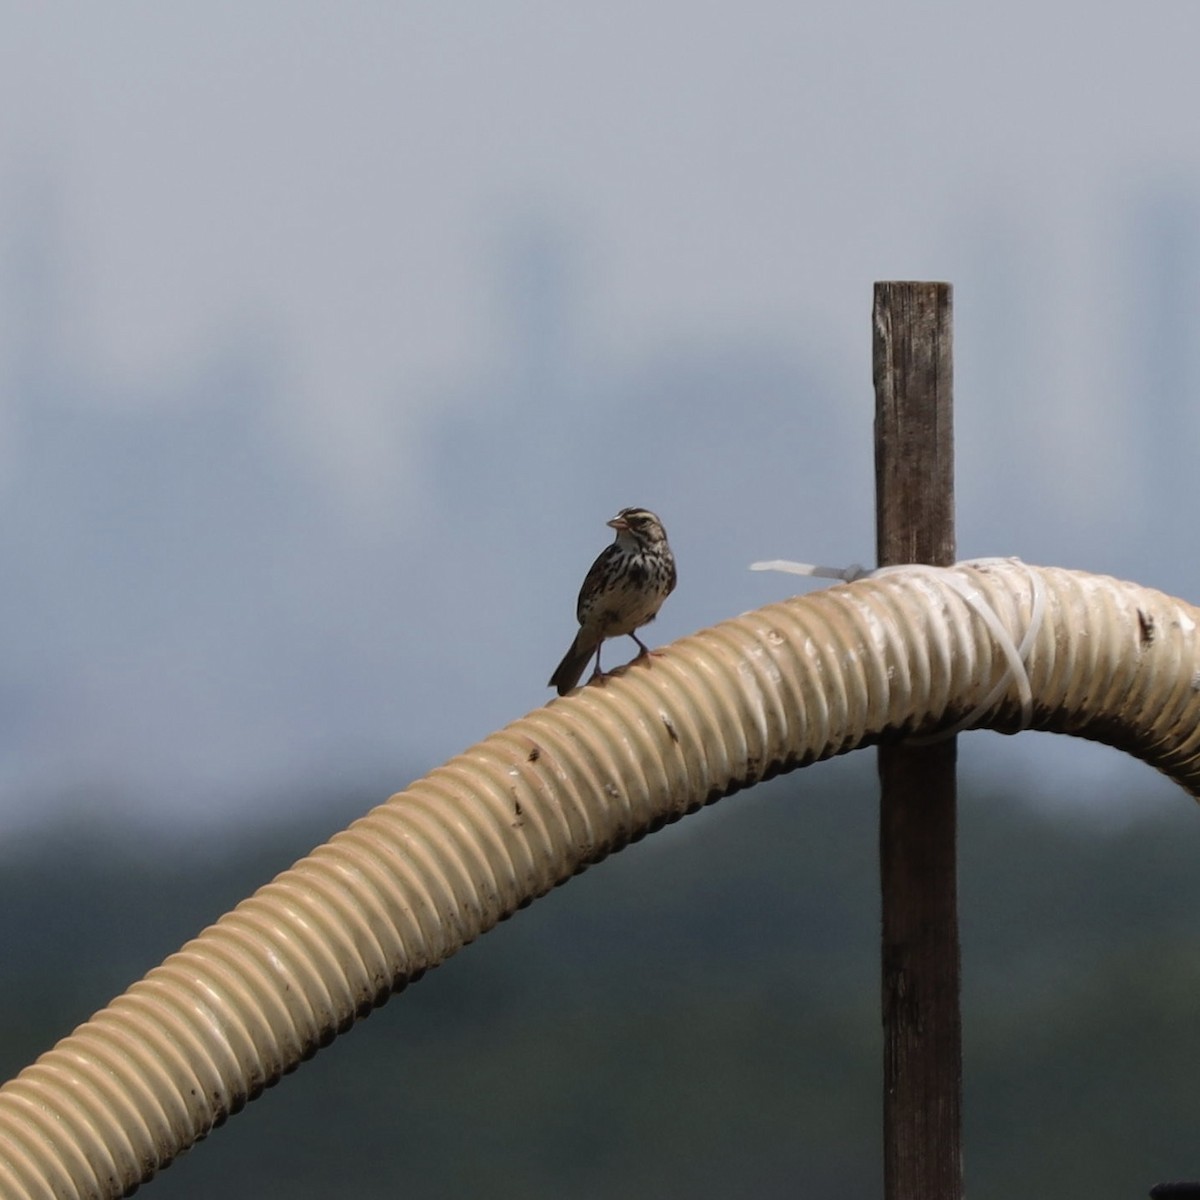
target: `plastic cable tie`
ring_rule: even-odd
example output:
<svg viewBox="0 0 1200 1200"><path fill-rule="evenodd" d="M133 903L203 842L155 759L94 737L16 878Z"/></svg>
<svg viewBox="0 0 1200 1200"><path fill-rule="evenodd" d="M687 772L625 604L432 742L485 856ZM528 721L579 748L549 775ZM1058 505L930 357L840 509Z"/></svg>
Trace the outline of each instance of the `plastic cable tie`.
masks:
<svg viewBox="0 0 1200 1200"><path fill-rule="evenodd" d="M840 568L795 562L788 560L767 560L750 564L750 569L756 571L765 571L769 570L818 578L836 579L845 582L850 582L867 576L872 573L859 564L852 564L845 568Z"/></svg>
<svg viewBox="0 0 1200 1200"><path fill-rule="evenodd" d="M1012 683L1016 684L1021 710L1019 729L1028 729L1032 721L1032 687L1026 667L1027 658L1044 620L1046 603L1044 582L1039 574L1019 559L993 557L964 561L947 568L918 564L906 564L879 568L868 575L873 578L902 573L924 574L951 586L984 622L1005 659L1006 666L987 694L970 712L948 729L907 741L914 745L931 744L950 738L969 728L996 703ZM964 569L978 569L997 563L1019 565L1024 569L1030 582L1031 594L1030 618L1018 644L988 601L962 573Z"/></svg>
<svg viewBox="0 0 1200 1200"><path fill-rule="evenodd" d="M751 563L750 570L770 570L818 578L827 578L850 582L863 578L880 578L895 574L922 574L949 585L984 622L1005 659L1006 666L983 700L964 717L947 730L908 740L913 745L930 744L955 736L969 727L995 704L1014 681L1021 706L1020 729L1028 728L1032 720L1032 687L1025 664L1044 619L1046 603L1044 582L1039 574L1018 558L991 557L963 561L952 567L939 567L923 564L902 564L867 570L857 563L843 569L783 560L770 560ZM1031 585L1031 609L1029 621L1018 644L982 593L962 573L963 569L984 568L992 564L1015 564L1024 568Z"/></svg>

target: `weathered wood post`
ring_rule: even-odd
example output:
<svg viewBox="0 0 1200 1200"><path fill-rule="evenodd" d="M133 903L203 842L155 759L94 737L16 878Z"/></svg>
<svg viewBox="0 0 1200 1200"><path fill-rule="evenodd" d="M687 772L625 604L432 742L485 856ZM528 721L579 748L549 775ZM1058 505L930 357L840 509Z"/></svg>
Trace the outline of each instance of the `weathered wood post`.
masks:
<svg viewBox="0 0 1200 1200"><path fill-rule="evenodd" d="M956 743L953 739L927 746L887 745L878 750L881 785L880 848L882 904L882 1011L884 1030L884 1171L886 1200L961 1200L963 1189L961 1142L962 1065L956 863ZM946 283L879 282L873 294L878 564L920 563L950 566L955 560L952 392L952 288Z"/></svg>

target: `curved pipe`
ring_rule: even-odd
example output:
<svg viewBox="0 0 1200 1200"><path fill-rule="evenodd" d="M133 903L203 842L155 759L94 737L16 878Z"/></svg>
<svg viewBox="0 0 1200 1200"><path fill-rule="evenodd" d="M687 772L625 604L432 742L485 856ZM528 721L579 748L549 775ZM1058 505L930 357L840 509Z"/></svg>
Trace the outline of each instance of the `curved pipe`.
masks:
<svg viewBox="0 0 1200 1200"><path fill-rule="evenodd" d="M662 654L538 710L494 734L360 819L247 899L0 1089L0 1193L7 1197L116 1197L129 1192L376 1005L519 908L625 844L718 798L780 772L891 737L928 733L968 717L972 726L1014 732L1023 725L1101 740L1143 758L1195 793L1200 789L1200 611L1160 593L1104 577L998 561L957 567L941 578L917 571L888 574L765 607L681 640ZM1037 608L1046 609L1028 648L1026 704L1014 677L993 704L987 696L1007 669L1002 643L963 592L983 597L1015 644Z"/></svg>

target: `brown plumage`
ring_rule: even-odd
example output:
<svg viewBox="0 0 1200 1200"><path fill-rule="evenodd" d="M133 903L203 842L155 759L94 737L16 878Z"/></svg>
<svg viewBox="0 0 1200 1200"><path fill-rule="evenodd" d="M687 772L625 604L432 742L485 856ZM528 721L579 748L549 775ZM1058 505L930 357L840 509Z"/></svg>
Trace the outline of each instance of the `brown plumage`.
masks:
<svg viewBox="0 0 1200 1200"><path fill-rule="evenodd" d="M605 639L629 634L639 644L639 658L650 653L635 631L653 620L676 584L676 564L660 519L647 509L633 507L624 509L606 524L617 531L615 541L603 550L591 567L578 594L577 613L580 629L574 641L548 683L562 696L575 687L593 654L596 660L592 678L600 675L600 648Z"/></svg>

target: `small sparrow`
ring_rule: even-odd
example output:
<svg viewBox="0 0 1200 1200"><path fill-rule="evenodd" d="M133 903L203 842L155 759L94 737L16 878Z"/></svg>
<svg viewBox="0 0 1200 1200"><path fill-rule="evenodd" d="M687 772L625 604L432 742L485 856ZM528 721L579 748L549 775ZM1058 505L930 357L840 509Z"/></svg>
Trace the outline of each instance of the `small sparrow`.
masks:
<svg viewBox="0 0 1200 1200"><path fill-rule="evenodd" d="M593 653L596 659L592 679L602 674L600 666L600 648L605 639L629 634L640 647L639 659L650 652L634 631L654 620L660 608L677 583L675 561L661 522L654 513L640 507L623 508L607 525L617 531L615 541L604 549L593 563L581 587L577 604L577 618L581 629L548 683L562 696L575 687Z"/></svg>

